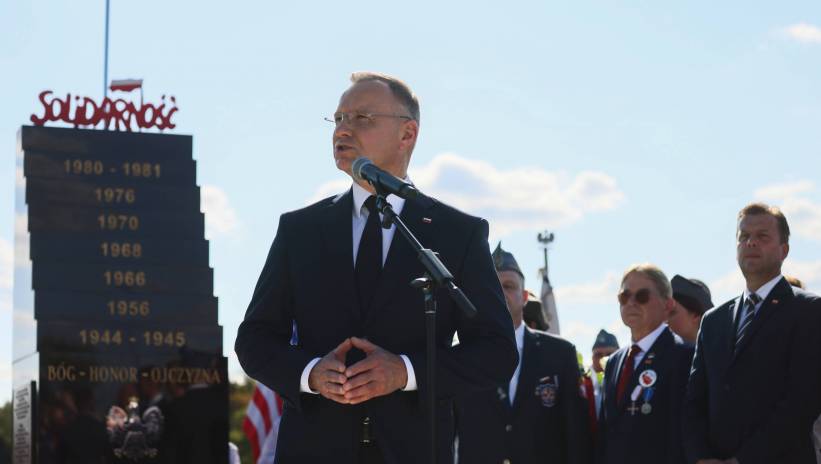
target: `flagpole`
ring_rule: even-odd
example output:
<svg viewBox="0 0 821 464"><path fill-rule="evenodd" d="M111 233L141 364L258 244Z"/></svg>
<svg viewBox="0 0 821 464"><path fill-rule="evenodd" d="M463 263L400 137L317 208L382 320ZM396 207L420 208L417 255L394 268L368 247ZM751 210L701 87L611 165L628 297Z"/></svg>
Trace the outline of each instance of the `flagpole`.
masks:
<svg viewBox="0 0 821 464"><path fill-rule="evenodd" d="M553 242L555 238L554 233L549 233L546 229L543 233L538 233L537 238L538 242L542 245L544 252L544 264L545 262L544 271L544 275L547 279L548 271L548 248L549 244Z"/></svg>
<svg viewBox="0 0 821 464"><path fill-rule="evenodd" d="M104 81L103 85L104 91L104 98L108 97L107 96L108 84L108 62L109 28L109 20L110 0L106 0L105 17L105 30L104 53Z"/></svg>

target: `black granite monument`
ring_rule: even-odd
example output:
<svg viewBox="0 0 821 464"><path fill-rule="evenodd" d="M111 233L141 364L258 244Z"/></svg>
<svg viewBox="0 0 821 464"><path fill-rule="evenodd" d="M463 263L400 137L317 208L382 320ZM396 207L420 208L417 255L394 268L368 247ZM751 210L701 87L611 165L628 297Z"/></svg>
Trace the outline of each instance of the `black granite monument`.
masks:
<svg viewBox="0 0 821 464"><path fill-rule="evenodd" d="M190 136L23 126L18 135L14 289L14 426L13 463L226 463L228 456L228 380L209 259Z"/></svg>

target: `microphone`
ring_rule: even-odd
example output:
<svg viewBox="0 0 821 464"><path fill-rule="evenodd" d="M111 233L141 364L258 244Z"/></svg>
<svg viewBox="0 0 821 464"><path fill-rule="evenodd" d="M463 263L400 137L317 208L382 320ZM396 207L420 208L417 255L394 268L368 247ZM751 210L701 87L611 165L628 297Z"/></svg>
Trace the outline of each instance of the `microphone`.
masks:
<svg viewBox="0 0 821 464"><path fill-rule="evenodd" d="M359 157L352 163L352 174L354 179L358 181L366 181L379 191L389 194L393 194L405 199L413 199L422 194L411 184L401 180L373 164L372 161L365 157Z"/></svg>

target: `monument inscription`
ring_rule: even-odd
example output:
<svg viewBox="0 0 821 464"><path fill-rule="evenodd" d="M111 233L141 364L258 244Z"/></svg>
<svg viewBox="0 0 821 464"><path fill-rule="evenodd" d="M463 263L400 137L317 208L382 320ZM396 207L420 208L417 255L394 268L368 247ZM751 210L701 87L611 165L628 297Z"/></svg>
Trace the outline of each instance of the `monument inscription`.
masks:
<svg viewBox="0 0 821 464"><path fill-rule="evenodd" d="M23 126L18 135L17 229L15 234L14 447L15 463L206 463L227 461L228 380L209 258L190 136ZM55 116L60 110L53 99L49 111Z"/></svg>

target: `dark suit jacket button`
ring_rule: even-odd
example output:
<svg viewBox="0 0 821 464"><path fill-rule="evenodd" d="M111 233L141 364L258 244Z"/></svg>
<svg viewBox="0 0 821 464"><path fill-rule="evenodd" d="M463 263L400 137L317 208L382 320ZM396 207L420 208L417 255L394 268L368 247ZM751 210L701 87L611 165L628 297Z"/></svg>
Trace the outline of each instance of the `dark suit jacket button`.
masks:
<svg viewBox="0 0 821 464"><path fill-rule="evenodd" d="M507 424L505 427L505 431L507 432L511 432L513 428L513 427L511 424Z"/></svg>

